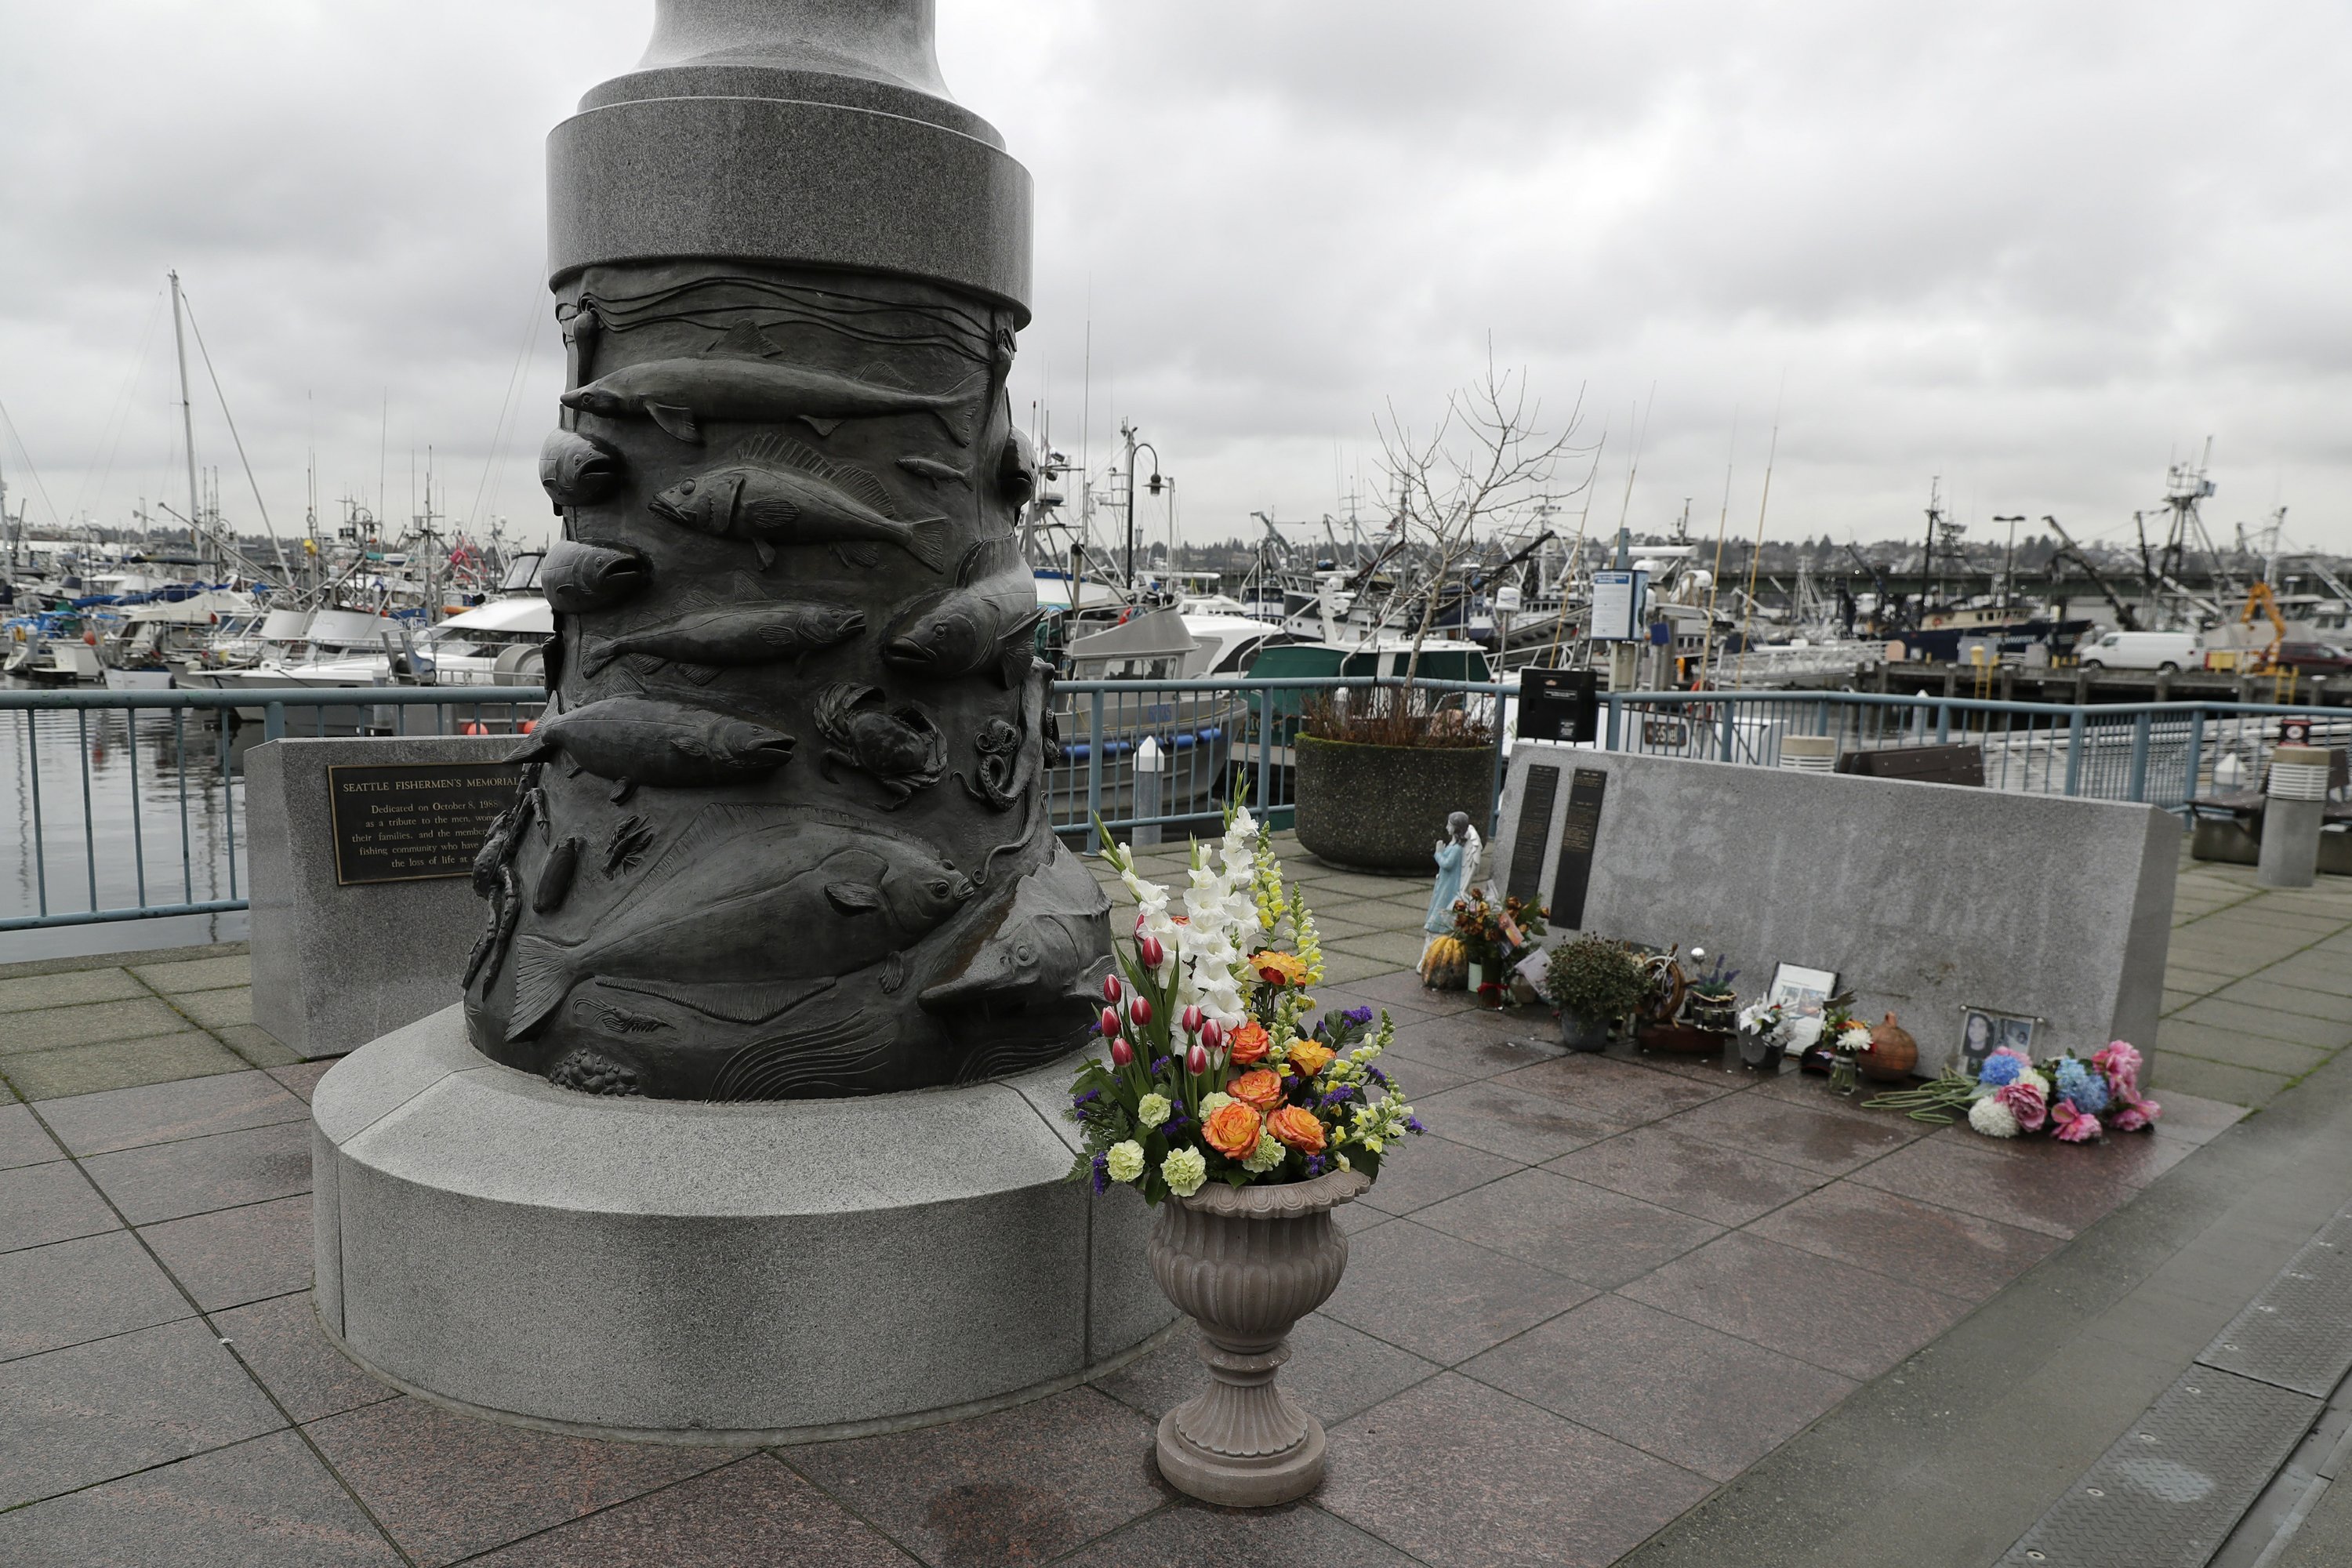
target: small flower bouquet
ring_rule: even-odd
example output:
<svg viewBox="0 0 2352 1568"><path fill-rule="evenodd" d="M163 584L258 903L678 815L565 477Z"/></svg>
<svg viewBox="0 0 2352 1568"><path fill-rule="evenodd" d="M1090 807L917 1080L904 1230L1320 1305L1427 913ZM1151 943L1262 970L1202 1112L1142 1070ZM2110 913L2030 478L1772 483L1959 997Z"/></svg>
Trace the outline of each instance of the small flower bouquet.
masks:
<svg viewBox="0 0 2352 1568"><path fill-rule="evenodd" d="M1852 1093L1856 1087L1860 1058L1873 1051L1873 1040L1870 1027L1842 1008L1831 1008L1824 1017L1823 1038L1830 1042L1832 1051L1831 1090L1843 1094Z"/></svg>
<svg viewBox="0 0 2352 1568"><path fill-rule="evenodd" d="M1462 943L1467 963L1492 970L1501 957L1505 947L1504 913L1489 901L1482 887L1456 899L1452 906L1454 936Z"/></svg>
<svg viewBox="0 0 2352 1568"><path fill-rule="evenodd" d="M1138 876L1131 853L1117 845L1105 852L1139 903L1134 936L1117 955L1124 975L1106 976L1099 1028L1108 1057L1089 1058L1076 1074L1068 1116L1081 1127L1085 1147L1071 1173L1101 1194L1115 1184L1133 1185L1150 1204L1192 1195L1212 1181L1233 1186L1304 1181L1345 1168L1376 1179L1382 1157L1401 1137L1424 1130L1379 1060L1393 1032L1389 1017L1361 1007L1307 1023L1323 965L1311 912L1296 886L1285 892L1278 866L1244 808L1236 808L1217 847L1193 844L1183 915L1170 914L1170 891Z"/></svg>
<svg viewBox="0 0 2352 1568"><path fill-rule="evenodd" d="M2106 1131L2148 1131L2161 1114L2160 1105L2141 1094L2137 1079L2144 1058L2130 1044L2117 1039L2085 1061L2070 1053L2037 1064L2025 1054L2003 1047L1990 1053L1975 1079L1953 1066L1927 1085L1866 1101L1865 1109L1903 1110L1915 1120L1948 1125L1963 1115L1975 1131L2003 1140L2042 1131L2065 1143L2099 1140Z"/></svg>

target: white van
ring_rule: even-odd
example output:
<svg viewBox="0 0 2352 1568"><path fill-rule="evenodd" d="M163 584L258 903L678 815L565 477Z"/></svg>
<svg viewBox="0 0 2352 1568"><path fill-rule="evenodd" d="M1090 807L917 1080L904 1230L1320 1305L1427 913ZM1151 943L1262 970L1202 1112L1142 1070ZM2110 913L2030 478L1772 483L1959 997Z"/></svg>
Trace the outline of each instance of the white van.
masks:
<svg viewBox="0 0 2352 1568"><path fill-rule="evenodd" d="M2169 673L2200 664L2195 634L2181 632L2109 631L2094 640L2084 640L2077 648L2080 666L2085 668L2148 669Z"/></svg>

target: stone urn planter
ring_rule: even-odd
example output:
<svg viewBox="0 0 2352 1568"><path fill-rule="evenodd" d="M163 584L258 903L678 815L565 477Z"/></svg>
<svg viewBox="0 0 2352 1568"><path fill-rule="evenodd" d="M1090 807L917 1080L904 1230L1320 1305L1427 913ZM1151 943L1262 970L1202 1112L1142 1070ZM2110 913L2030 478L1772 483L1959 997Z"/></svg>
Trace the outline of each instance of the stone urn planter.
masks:
<svg viewBox="0 0 2352 1568"><path fill-rule="evenodd" d="M1235 1188L1213 1183L1188 1198L1171 1198L1160 1206L1148 1250L1150 1267L1168 1299L1199 1323L1202 1358L1213 1379L1203 1393L1167 1412L1158 1427L1157 1456L1162 1476L1171 1486L1202 1500L1227 1507L1266 1507L1292 1500L1312 1491L1324 1477L1326 1440L1322 1425L1276 1384L1292 1325L1334 1293L1347 1262L1348 1244L1330 1210L1361 1194L1372 1184L1362 1173L1341 1170L1303 1182Z"/></svg>
<svg viewBox="0 0 2352 1568"><path fill-rule="evenodd" d="M1564 1047L1570 1051L1594 1053L1604 1052L1610 1037L1611 1022L1608 1018L1591 1017L1563 1010L1559 1015L1561 1040Z"/></svg>
<svg viewBox="0 0 2352 1568"><path fill-rule="evenodd" d="M1484 824L1494 787L1495 752L1491 747L1401 747L1329 741L1301 734L1296 743L1296 826L1301 846L1325 863L1349 869L1433 874L1433 849L1444 836L1447 817L1452 811L1467 811L1475 823Z"/></svg>

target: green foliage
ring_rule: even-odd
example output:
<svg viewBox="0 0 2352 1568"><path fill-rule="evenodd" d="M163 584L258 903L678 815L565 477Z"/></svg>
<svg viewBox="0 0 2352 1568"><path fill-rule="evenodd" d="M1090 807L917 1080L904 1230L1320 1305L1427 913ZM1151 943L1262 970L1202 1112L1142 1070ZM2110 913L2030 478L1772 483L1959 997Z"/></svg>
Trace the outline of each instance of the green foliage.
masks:
<svg viewBox="0 0 2352 1568"><path fill-rule="evenodd" d="M1644 997L1645 981L1635 957L1622 944L1589 935L1552 948L1547 958L1546 986L1549 998L1565 1013L1591 1021L1612 1019L1631 1012Z"/></svg>

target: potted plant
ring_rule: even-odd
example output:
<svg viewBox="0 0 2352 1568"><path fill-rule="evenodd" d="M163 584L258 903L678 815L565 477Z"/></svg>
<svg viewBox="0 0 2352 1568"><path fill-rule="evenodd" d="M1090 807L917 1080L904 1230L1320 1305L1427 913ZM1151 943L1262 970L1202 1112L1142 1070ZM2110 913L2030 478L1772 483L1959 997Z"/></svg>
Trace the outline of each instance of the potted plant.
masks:
<svg viewBox="0 0 2352 1568"><path fill-rule="evenodd" d="M1559 1014L1563 1044L1572 1050L1597 1052L1605 1048L1609 1026L1632 1011L1645 994L1646 982L1635 958L1622 945L1597 937L1588 936L1551 948L1546 963L1546 991Z"/></svg>
<svg viewBox="0 0 2352 1568"><path fill-rule="evenodd" d="M1449 816L1464 809L1483 823L1493 794L1496 760L1491 727L1464 711L1459 697L1410 686L1350 689L1305 703L1295 745L1297 828L1302 847L1328 865L1381 872L1427 871L1433 846L1444 838Z"/></svg>
<svg viewBox="0 0 2352 1568"><path fill-rule="evenodd" d="M1369 1190L1395 1143L1423 1129L1380 1059L1393 1032L1388 1017L1360 1007L1332 1016L1317 1009L1308 990L1322 975L1312 916L1297 888L1284 891L1278 867L1245 810L1236 809L1214 850L1194 844L1181 917L1170 913L1170 890L1138 875L1130 851L1115 845L1106 852L1139 905L1133 936L1117 953L1120 973L1106 977L1098 1028L1106 1052L1078 1068L1068 1110L1084 1143L1071 1173L1102 1192L1129 1185L1159 1211L1148 1253L1154 1275L1170 1300L1199 1323L1210 1387L1168 1412L1159 1425L1156 1451L1162 1478L1189 1495L1228 1507L1267 1507L1306 1495L1323 1477L1326 1442L1320 1424L1275 1384L1290 1327L1336 1289L1349 1250L1330 1211Z"/></svg>

